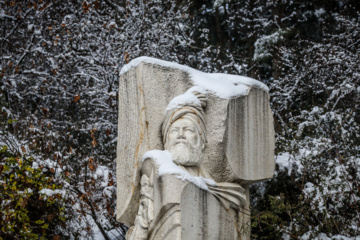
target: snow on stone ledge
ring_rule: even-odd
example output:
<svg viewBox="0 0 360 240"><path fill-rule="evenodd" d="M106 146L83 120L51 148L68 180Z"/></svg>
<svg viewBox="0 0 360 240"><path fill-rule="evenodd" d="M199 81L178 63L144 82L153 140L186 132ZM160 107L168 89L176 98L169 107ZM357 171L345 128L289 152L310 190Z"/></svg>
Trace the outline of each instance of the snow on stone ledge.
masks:
<svg viewBox="0 0 360 240"><path fill-rule="evenodd" d="M193 68L175 63L148 57L138 57L127 64L121 69L120 74L121 75L127 72L132 68L137 66L142 62L160 65L166 67L178 69L186 72L190 75L192 82L193 80L194 85L202 87L207 90L214 93L216 95L221 98L230 98L245 95L247 95L250 89L250 87L255 86L267 92L269 91L268 87L264 84L254 79L247 77L235 75L226 74L218 73L206 73L193 69Z"/></svg>
<svg viewBox="0 0 360 240"><path fill-rule="evenodd" d="M183 181L187 181L192 183L199 187L200 188L205 190L209 190L208 189L207 183L209 185L215 186L216 184L213 180L201 177L195 177L191 175L187 172L180 168L173 162L171 153L169 151L165 150L166 151L158 150L153 150L146 152L143 156L142 161L144 161L149 158L153 159L158 165L158 172L159 176L166 175L166 174L175 175L179 175L176 177Z"/></svg>

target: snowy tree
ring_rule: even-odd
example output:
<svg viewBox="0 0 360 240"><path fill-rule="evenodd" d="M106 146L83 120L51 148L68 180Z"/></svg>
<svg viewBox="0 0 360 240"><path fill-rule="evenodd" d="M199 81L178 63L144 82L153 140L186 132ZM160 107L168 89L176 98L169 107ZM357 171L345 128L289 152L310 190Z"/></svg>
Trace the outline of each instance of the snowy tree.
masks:
<svg viewBox="0 0 360 240"><path fill-rule="evenodd" d="M359 2L355 0L308 1L276 0L246 0L242 1L228 0L201 1L141 0L116 1L106 0L26 0L22 1L0 0L0 62L1 112L4 117L1 127L1 144L7 146L11 154L25 154L31 156L44 174L52 175L51 169L60 174L55 177L66 191L64 200L67 223L60 227L63 237L122 239L127 227L115 222L114 214L116 193L115 165L117 133L117 89L120 69L131 60L143 55L180 63L207 72L220 72L245 75L259 79L270 86L271 102L275 117L277 169L275 179L253 187L253 239L277 239L289 236L300 239L350 237L359 236L359 177L357 170L359 163L359 124L360 120L359 93Z"/></svg>

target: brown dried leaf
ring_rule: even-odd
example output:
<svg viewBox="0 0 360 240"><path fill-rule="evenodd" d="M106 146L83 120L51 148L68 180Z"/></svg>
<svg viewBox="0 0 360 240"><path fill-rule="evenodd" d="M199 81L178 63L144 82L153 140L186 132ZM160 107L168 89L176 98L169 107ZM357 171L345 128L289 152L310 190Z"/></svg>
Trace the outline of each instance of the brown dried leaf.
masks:
<svg viewBox="0 0 360 240"><path fill-rule="evenodd" d="M94 3L94 5L95 9L99 9L100 5L98 1L99 0L96 0Z"/></svg>
<svg viewBox="0 0 360 240"><path fill-rule="evenodd" d="M96 168L93 164L89 164L89 167L91 171L95 171L96 169Z"/></svg>
<svg viewBox="0 0 360 240"><path fill-rule="evenodd" d="M42 110L45 115L48 113L49 109L43 107Z"/></svg>
<svg viewBox="0 0 360 240"><path fill-rule="evenodd" d="M88 12L89 10L90 4L88 4L85 0L82 5L84 13Z"/></svg>
<svg viewBox="0 0 360 240"><path fill-rule="evenodd" d="M54 217L54 215L50 214L52 215L48 215L47 218L50 223Z"/></svg>
<svg viewBox="0 0 360 240"><path fill-rule="evenodd" d="M110 204L107 202L106 203L106 208L109 214L112 215L113 209L112 209Z"/></svg>
<svg viewBox="0 0 360 240"><path fill-rule="evenodd" d="M95 147L97 143L95 137L92 141L92 146Z"/></svg>
<svg viewBox="0 0 360 240"><path fill-rule="evenodd" d="M23 199L21 203L21 205L24 209L26 207L27 203L27 199Z"/></svg>
<svg viewBox="0 0 360 240"><path fill-rule="evenodd" d="M124 54L125 62L128 63L129 63L129 59L130 57L128 52L125 52Z"/></svg>
<svg viewBox="0 0 360 240"><path fill-rule="evenodd" d="M75 103L80 100L80 96L79 95L75 95L74 97L74 101Z"/></svg>
<svg viewBox="0 0 360 240"><path fill-rule="evenodd" d="M108 186L113 186L114 185L114 181L112 179L108 184Z"/></svg>

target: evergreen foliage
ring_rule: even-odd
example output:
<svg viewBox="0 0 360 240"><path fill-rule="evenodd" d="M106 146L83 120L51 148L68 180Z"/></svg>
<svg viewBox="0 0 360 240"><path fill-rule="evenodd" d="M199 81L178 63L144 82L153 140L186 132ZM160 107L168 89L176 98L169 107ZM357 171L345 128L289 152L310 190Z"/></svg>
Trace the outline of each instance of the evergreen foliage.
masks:
<svg viewBox="0 0 360 240"><path fill-rule="evenodd" d="M18 156L12 154L5 145L0 150L0 199L1 203L0 212L0 224L1 228L0 239L46 239L60 234L61 224L64 224L66 220L64 204L64 198L62 190L63 186L54 179L53 169L49 171L43 171L43 167L34 167L32 157ZM54 194L49 197L42 191L47 190Z"/></svg>

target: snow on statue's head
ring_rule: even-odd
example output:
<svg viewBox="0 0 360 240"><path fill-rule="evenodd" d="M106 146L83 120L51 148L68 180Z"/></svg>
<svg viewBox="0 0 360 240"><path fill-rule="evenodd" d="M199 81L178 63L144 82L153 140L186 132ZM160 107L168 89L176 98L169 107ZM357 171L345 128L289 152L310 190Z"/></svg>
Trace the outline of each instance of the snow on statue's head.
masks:
<svg viewBox="0 0 360 240"><path fill-rule="evenodd" d="M172 154L173 160L176 164L184 166L199 166L202 160L202 154L206 141L206 129L203 109L206 105L207 98L206 95L198 92L194 92L192 93L188 92L175 98L169 103L162 125L162 132L164 147L167 150ZM169 107L172 105L176 107Z"/></svg>

